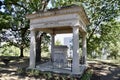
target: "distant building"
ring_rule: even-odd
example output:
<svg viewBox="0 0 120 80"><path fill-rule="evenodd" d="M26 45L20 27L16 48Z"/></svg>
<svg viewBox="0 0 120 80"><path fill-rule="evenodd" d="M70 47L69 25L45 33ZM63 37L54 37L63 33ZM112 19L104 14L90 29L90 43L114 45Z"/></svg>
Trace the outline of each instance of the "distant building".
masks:
<svg viewBox="0 0 120 80"><path fill-rule="evenodd" d="M57 40L60 41L61 45L67 45L68 49L68 55L67 53L68 57L72 57L73 52L72 49L72 36L74 35L70 34L59 34L55 36L55 43Z"/></svg>
<svg viewBox="0 0 120 80"><path fill-rule="evenodd" d="M73 56L72 43L72 36L70 37L65 37L64 40L64 45L67 45L68 47L68 55L67 53L68 57L72 57Z"/></svg>
<svg viewBox="0 0 120 80"><path fill-rule="evenodd" d="M72 39L72 34L57 34L55 37L55 43L57 40L60 41L61 45L68 45L69 41L69 39Z"/></svg>
<svg viewBox="0 0 120 80"><path fill-rule="evenodd" d="M64 40L64 45L67 45L69 47L72 41L72 37L65 37Z"/></svg>

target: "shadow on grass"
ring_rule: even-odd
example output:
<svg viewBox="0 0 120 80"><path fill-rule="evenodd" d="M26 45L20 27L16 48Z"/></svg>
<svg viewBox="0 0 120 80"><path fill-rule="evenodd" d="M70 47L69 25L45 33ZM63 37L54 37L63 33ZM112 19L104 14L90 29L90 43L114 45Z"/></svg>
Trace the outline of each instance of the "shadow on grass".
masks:
<svg viewBox="0 0 120 80"><path fill-rule="evenodd" d="M27 77L30 79L33 79L31 78L35 79L39 79L52 80L85 80L83 79L79 79L81 78L74 77L70 75L62 74L58 74L50 72L42 72L38 70L30 70L26 69L28 66L29 60L26 56L26 58L12 57L0 57L1 61L0 59L0 73L2 78L2 74L5 74L11 76L17 76L18 79L23 79ZM6 58L10 60L8 64L10 66L6 66L2 61L2 59L3 59ZM41 64L48 61L50 59L46 58L42 58L42 60ZM89 75L84 75L85 77Z"/></svg>
<svg viewBox="0 0 120 80"><path fill-rule="evenodd" d="M98 63L93 63L89 64L90 68L92 68L94 72L93 73L91 80L120 80L120 69L119 65L113 64L114 63L109 63L98 61Z"/></svg>
<svg viewBox="0 0 120 80"><path fill-rule="evenodd" d="M82 77L75 76L67 74L61 74L63 73L60 74L52 72L43 72L38 70L32 69L19 68L17 71L19 75L23 76L24 78L24 74L25 75L29 77L34 77L35 79L39 79L52 80L90 80L91 75L92 75L90 71L88 70L86 71Z"/></svg>
<svg viewBox="0 0 120 80"><path fill-rule="evenodd" d="M96 61L99 63L90 63L89 66L92 71L93 69L93 73L92 75L90 74L86 74L86 72L83 76L85 77L83 79L72 77L69 75L56 74L49 72L41 72L32 70L30 71L28 70L27 72L26 68L27 68L29 64L29 60L28 57L23 58L15 57L8 57L10 56L6 57L7 56L1 57L0 55L0 77L2 77L2 74L8 74L10 76L18 76L19 79L24 79L25 77L29 77L29 79L33 79L31 78L38 79L53 80L89 80L85 78L91 76L92 76L91 80L120 80L120 67L117 65L112 63L108 63L99 61ZM7 66L3 63L2 59L3 59L6 58L10 60ZM42 63L46 62L50 59L46 58L43 58L42 61Z"/></svg>

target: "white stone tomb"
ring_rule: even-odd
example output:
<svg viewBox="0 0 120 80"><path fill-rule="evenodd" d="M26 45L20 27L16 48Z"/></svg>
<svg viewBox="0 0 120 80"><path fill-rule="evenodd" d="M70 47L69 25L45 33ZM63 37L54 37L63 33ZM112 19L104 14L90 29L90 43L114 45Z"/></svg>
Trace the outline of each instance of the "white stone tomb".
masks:
<svg viewBox="0 0 120 80"><path fill-rule="evenodd" d="M33 14L28 15L26 16L29 20L30 18L30 31L31 35L30 50L30 63L29 68L35 68L44 71L50 71L58 73L76 74L82 74L86 67L87 47L86 49L86 35L87 33L86 28L88 24L89 26L89 21L84 9L82 6L75 6L76 5L72 6L66 7L59 9L52 9L45 12L37 12ZM36 54L36 50L35 33L37 31L44 31L42 32L50 33L51 35L52 40L51 41L51 61L43 64L37 65L36 66L35 60ZM57 34L61 34L64 33L73 33L73 56L71 66L71 68L67 67L66 68L65 65L67 62L66 53L66 49L68 49L61 46L62 47L55 47L54 40L54 36ZM79 47L79 33L81 33L82 39L82 58L83 63L81 64L80 65ZM58 60L58 62L63 61L63 62L64 63L59 65L64 67L55 67L60 63L56 63L55 60ZM59 52L60 50L60 54ZM59 59L58 57L59 55ZM61 50L62 49L64 50Z"/></svg>

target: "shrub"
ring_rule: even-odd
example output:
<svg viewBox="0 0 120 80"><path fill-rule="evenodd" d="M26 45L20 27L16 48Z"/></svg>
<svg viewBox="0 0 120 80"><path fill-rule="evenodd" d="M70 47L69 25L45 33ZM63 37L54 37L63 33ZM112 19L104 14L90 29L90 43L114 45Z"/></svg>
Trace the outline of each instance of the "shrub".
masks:
<svg viewBox="0 0 120 80"><path fill-rule="evenodd" d="M83 75L80 80L90 80L92 76L93 72L91 69L88 69L88 71L87 69Z"/></svg>

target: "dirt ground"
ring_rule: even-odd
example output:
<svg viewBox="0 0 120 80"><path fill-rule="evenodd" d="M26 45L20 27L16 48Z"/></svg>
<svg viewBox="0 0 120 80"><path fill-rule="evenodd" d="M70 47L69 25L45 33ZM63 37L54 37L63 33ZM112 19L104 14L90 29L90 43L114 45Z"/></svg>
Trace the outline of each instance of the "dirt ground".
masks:
<svg viewBox="0 0 120 80"><path fill-rule="evenodd" d="M89 67L93 69L93 74L91 80L120 80L120 66L118 65L113 64L109 63L102 62L96 61L91 61L93 62L89 63Z"/></svg>
<svg viewBox="0 0 120 80"><path fill-rule="evenodd" d="M25 58L19 59L21 58L13 58L15 57L11 58L8 64L6 66L3 59L1 57L0 60L0 80L47 80L43 78L40 79L40 78L31 77L27 76L23 75L25 76L20 75L17 73L17 69L21 67L28 67L29 60L27 59L29 58ZM88 67L93 70L93 74L91 80L120 80L120 66L114 65L115 64L110 64L102 62L94 61L90 61L87 63L89 63Z"/></svg>
<svg viewBox="0 0 120 80"><path fill-rule="evenodd" d="M26 58L22 58L22 59L15 57L11 57L9 63L6 65L2 59L5 59L3 58L4 57L0 58L0 80L29 80L29 77L23 77L18 75L17 73L17 69L21 67L27 67L28 65L28 59ZM7 57L7 59L8 59L8 58Z"/></svg>

